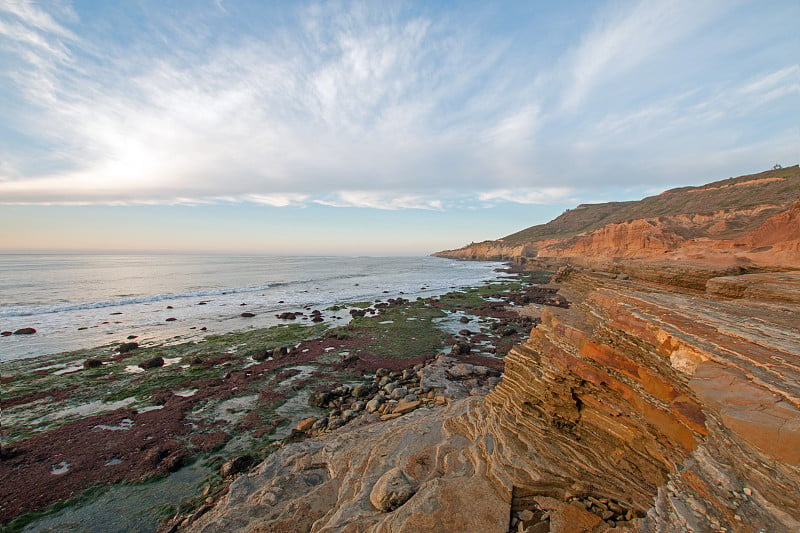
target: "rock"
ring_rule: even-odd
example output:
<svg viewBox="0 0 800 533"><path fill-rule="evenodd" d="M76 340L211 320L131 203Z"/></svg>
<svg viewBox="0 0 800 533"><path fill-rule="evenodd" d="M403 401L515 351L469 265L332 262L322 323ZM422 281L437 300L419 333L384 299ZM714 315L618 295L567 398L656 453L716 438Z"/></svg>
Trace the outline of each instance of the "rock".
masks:
<svg viewBox="0 0 800 533"><path fill-rule="evenodd" d="M448 371L449 375L454 379L461 380L470 378L473 374L476 367L470 364L463 363L459 363L452 366Z"/></svg>
<svg viewBox="0 0 800 533"><path fill-rule="evenodd" d="M165 319L166 322L172 322L177 320L176 318L172 317Z"/></svg>
<svg viewBox="0 0 800 533"><path fill-rule="evenodd" d="M13 332L11 331L2 331L4 332L0 333L1 336L9 336L13 335Z"/></svg>
<svg viewBox="0 0 800 533"><path fill-rule="evenodd" d="M142 362L138 366L144 369L149 369L161 367L164 365L164 361L163 357L157 356Z"/></svg>
<svg viewBox="0 0 800 533"><path fill-rule="evenodd" d="M473 332L467 329L463 329L458 332L458 334L464 336L469 336L473 335Z"/></svg>
<svg viewBox="0 0 800 533"><path fill-rule="evenodd" d="M138 348L139 344L136 342L127 342L120 344L120 345L118 349L119 353L122 354L130 352Z"/></svg>
<svg viewBox="0 0 800 533"><path fill-rule="evenodd" d="M534 517L534 513L531 511L526 509L526 510L521 511L518 516L520 521L526 522L530 522Z"/></svg>
<svg viewBox="0 0 800 533"><path fill-rule="evenodd" d="M224 478L238 474L246 471L254 464L255 460L251 455L239 455L224 462L220 467L219 472L220 476Z"/></svg>
<svg viewBox="0 0 800 533"><path fill-rule="evenodd" d="M244 312L240 315L241 317L250 318L255 317L255 314L251 312Z"/></svg>
<svg viewBox="0 0 800 533"><path fill-rule="evenodd" d="M272 353L273 352L265 349L261 349L253 353L251 357L256 361L264 361L268 359Z"/></svg>
<svg viewBox="0 0 800 533"><path fill-rule="evenodd" d="M414 494L416 490L403 471L396 467L391 469L378 479L371 492L369 499L373 506L380 511L385 512L393 511L408 501Z"/></svg>
<svg viewBox="0 0 800 533"><path fill-rule="evenodd" d="M297 317L297 313L289 312L285 312L275 315L277 319L286 320L295 320Z"/></svg>
<svg viewBox="0 0 800 533"><path fill-rule="evenodd" d="M129 335L128 337L127 335L127 340L130 340L138 338L138 336L136 335Z"/></svg>
<svg viewBox="0 0 800 533"><path fill-rule="evenodd" d="M96 368L102 366L102 361L98 359L88 359L83 362L83 366L85 369Z"/></svg>
<svg viewBox="0 0 800 533"><path fill-rule="evenodd" d="M408 393L407 389L403 387L397 387L392 390L390 394L390 398L394 400L399 400L405 397Z"/></svg>
<svg viewBox="0 0 800 533"><path fill-rule="evenodd" d="M376 412L380 407L383 403L383 401L377 398L373 398L367 402L365 407L367 411L367 412L372 413Z"/></svg>
<svg viewBox="0 0 800 533"><path fill-rule="evenodd" d="M351 390L351 395L355 398L363 398L369 396L371 392L371 387L363 385L357 385Z"/></svg>
<svg viewBox="0 0 800 533"><path fill-rule="evenodd" d="M27 328L22 328L17 330L12 333L15 335L27 335L34 334L38 331L36 329L29 327L25 327Z"/></svg>
<svg viewBox="0 0 800 533"><path fill-rule="evenodd" d="M332 393L328 391L318 391L313 393L309 396L308 403L310 406L317 407L327 407L328 405L334 397Z"/></svg>
<svg viewBox="0 0 800 533"><path fill-rule="evenodd" d="M420 400L411 401L407 401L403 400L396 405L393 409L391 414L406 414L418 408L421 404Z"/></svg>
<svg viewBox="0 0 800 533"><path fill-rule="evenodd" d="M550 511L550 531L553 533L566 533L591 532L603 522L601 518L581 508L567 504L550 497L537 496L534 499L542 510Z"/></svg>
<svg viewBox="0 0 800 533"><path fill-rule="evenodd" d="M461 316L459 320L461 323L465 323L465 324L470 322L470 318L469 318L465 316Z"/></svg>
<svg viewBox="0 0 800 533"><path fill-rule="evenodd" d="M451 354L456 355L468 355L471 351L471 346L467 343L457 343L452 345L451 350Z"/></svg>
<svg viewBox="0 0 800 533"><path fill-rule="evenodd" d="M309 417L300 421L297 425L295 429L299 432L307 433L313 427L317 420L317 419L313 417Z"/></svg>
<svg viewBox="0 0 800 533"><path fill-rule="evenodd" d="M284 346L279 346L281 347L276 347L272 352L272 357L276 359L280 358L289 354L289 350L288 348Z"/></svg>

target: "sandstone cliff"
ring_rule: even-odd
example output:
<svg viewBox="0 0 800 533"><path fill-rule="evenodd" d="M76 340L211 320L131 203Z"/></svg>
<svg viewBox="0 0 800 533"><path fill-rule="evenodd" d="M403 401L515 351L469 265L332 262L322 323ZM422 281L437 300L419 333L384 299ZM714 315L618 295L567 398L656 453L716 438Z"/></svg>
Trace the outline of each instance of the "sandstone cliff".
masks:
<svg viewBox="0 0 800 533"><path fill-rule="evenodd" d="M683 261L720 269L795 268L800 264L800 167L791 167L713 183L704 186L675 189L640 201L579 206L547 224L533 227L495 241L488 241L434 254L446 257L477 260L509 259L524 262L535 260L582 265L593 268L607 268L610 263L630 265L634 261Z"/></svg>

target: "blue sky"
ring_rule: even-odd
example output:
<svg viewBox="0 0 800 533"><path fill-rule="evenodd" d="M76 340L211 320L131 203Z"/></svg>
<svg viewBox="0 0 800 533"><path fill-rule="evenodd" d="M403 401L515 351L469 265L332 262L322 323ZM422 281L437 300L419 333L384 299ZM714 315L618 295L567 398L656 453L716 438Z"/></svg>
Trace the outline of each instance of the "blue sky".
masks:
<svg viewBox="0 0 800 533"><path fill-rule="evenodd" d="M674 186L696 184L800 161L800 4L795 1L427 2L250 2L229 0L28 2L9 0L0 4L0 170L0 250L53 249L209 251L288 253L426 253L504 235L549 219L577 203L641 198Z"/></svg>

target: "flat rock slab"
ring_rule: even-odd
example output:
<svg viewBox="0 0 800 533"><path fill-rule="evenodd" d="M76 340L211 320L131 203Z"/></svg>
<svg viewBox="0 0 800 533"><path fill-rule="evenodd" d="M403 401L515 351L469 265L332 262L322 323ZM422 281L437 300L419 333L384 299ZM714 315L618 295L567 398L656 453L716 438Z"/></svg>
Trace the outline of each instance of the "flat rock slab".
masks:
<svg viewBox="0 0 800 533"><path fill-rule="evenodd" d="M510 494L500 492L481 469L485 462L482 450L471 439L448 428L447 419L463 416L471 404L482 401L478 398L467 398L440 409L419 409L395 420L345 428L322 437L288 445L272 455L253 473L242 476L232 483L227 497L192 525L191 530L204 533L238 531L368 531L419 532L479 531L489 533L507 531L510 509Z"/></svg>

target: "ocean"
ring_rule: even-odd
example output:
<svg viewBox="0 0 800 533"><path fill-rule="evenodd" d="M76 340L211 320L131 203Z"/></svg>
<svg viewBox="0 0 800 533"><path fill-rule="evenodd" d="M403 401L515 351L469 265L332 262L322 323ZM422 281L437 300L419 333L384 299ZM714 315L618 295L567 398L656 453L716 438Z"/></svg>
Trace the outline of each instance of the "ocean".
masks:
<svg viewBox="0 0 800 533"><path fill-rule="evenodd" d="M433 257L292 257L254 255L84 254L9 254L0 256L0 332L32 327L38 331L33 335L0 336L0 362L122 342L130 335L137 335L137 342L181 342L201 339L207 335L287 323L274 316L285 311L320 309L327 321L334 323L343 314L325 310L336 303L371 301L401 296L409 299L439 295L456 288L471 286L503 277L497 270L502 264L487 262L465 262ZM242 312L253 313L255 317L243 318Z"/></svg>

